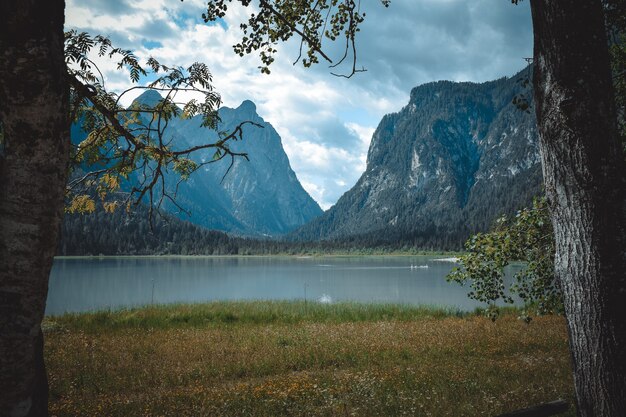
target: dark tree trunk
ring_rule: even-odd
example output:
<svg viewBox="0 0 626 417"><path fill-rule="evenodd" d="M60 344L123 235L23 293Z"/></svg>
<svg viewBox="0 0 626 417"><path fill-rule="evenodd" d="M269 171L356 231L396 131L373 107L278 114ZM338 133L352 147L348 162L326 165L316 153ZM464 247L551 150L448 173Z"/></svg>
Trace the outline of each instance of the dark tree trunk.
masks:
<svg viewBox="0 0 626 417"><path fill-rule="evenodd" d="M43 358L43 338L40 326L45 308L49 274L57 243L57 238L62 211L69 153L68 89L65 78L63 23L64 19L64 0L20 0L0 2L0 119L4 135L3 143L0 147L0 416L47 416L47 381Z"/></svg>
<svg viewBox="0 0 626 417"><path fill-rule="evenodd" d="M531 0L535 41L534 50L534 90L546 191L552 215L556 241L556 274L563 288L573 365L578 410L580 416L624 417L626 410L626 195L624 158L617 131L617 121L601 1L593 0L566 2L559 0Z"/></svg>

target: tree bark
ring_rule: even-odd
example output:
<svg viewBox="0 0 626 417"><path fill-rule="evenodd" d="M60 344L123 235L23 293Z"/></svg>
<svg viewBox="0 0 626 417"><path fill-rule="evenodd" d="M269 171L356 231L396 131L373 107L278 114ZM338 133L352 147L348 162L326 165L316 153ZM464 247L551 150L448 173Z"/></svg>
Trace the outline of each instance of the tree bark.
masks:
<svg viewBox="0 0 626 417"><path fill-rule="evenodd" d="M551 211L556 241L555 271L563 289L574 375L578 412L580 416L623 417L626 410L626 169L617 129L617 119L601 0L565 2L561 0L531 0L534 35L534 90L546 193Z"/></svg>
<svg viewBox="0 0 626 417"><path fill-rule="evenodd" d="M64 190L67 178L69 151L69 119L68 88L65 77L63 24L64 20L64 0L22 0L0 2L0 119L4 136L0 149L0 416L44 416L48 414L47 403L48 388L43 356L43 337L41 329L47 294L49 274L57 244L59 225L62 214Z"/></svg>

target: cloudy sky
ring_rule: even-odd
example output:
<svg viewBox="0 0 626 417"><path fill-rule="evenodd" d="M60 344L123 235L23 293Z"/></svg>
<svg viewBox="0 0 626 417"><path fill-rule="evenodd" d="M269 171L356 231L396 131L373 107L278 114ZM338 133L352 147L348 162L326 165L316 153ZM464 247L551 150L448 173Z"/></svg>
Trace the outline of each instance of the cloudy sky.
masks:
<svg viewBox="0 0 626 417"><path fill-rule="evenodd" d="M367 17L357 42L359 63L368 70L349 79L334 77L325 63L309 69L291 65L297 56L298 42L281 45L270 76L259 73L260 59L254 55L241 58L233 53L232 47L241 36L238 23L245 21L248 10L231 6L223 24L206 25L201 18L206 2L199 0L67 0L66 5L66 27L110 37L114 45L133 50L142 61L152 56L164 64L187 66L196 61L207 63L213 75L215 86L227 107L237 107L245 98L255 101L259 115L272 124L281 136L284 148L301 183L322 208L327 209L355 183L365 168L367 150L373 131L384 114L398 111L407 103L411 88L430 81L447 80L480 82L512 75L524 67L523 57L532 56L532 33L528 1L514 7L509 0L392 0L390 8L384 8L378 0L364 1ZM113 64L99 61L109 89L120 92L129 87L128 75L117 71ZM128 96L128 105L134 96Z"/></svg>

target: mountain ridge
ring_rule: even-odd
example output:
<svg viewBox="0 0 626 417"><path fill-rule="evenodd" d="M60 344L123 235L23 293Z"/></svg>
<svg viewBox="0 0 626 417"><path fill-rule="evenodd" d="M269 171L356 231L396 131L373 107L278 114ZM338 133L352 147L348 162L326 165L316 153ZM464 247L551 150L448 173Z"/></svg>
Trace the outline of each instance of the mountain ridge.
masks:
<svg viewBox="0 0 626 417"><path fill-rule="evenodd" d="M526 92L517 80L528 75L527 69L512 77L481 83L440 81L423 84L412 89L408 103L398 112L385 115L374 132L368 153L366 170L353 188L348 191L326 212L289 236L296 240L314 240L353 239L373 244L398 241L423 248L458 249L470 234L486 230L499 215L512 212L529 202L541 190L541 172L537 142L536 121L532 112L522 112L512 102L513 96Z"/></svg>

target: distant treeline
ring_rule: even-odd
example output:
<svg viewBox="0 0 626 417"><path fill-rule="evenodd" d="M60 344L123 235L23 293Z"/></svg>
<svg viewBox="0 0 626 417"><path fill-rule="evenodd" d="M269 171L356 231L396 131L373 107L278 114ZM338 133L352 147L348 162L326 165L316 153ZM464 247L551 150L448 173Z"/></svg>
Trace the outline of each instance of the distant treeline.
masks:
<svg viewBox="0 0 626 417"><path fill-rule="evenodd" d="M93 214L66 214L63 222L58 254L69 256L128 255L272 255L285 254L289 255L306 254L380 254L396 252L411 253L420 253L424 251L459 250L464 238L448 235L440 235L435 246L432 236L437 236L438 230L429 231L430 237L418 235L397 236L371 233L366 235L339 240L332 240L313 242L295 242L280 238L273 239L230 236L224 232L208 230L168 214L154 215L151 223L146 206L139 206L130 214L121 208L112 213L108 213L99 207Z"/></svg>

